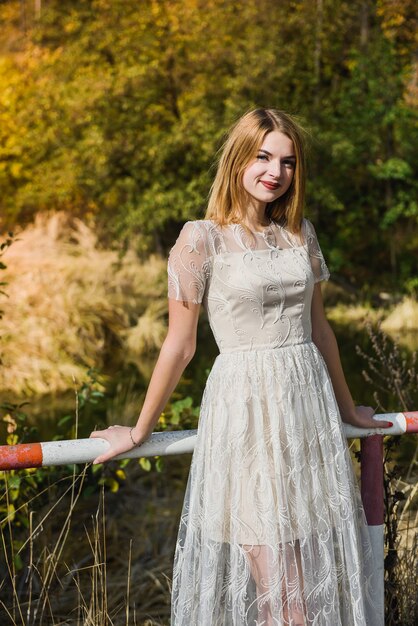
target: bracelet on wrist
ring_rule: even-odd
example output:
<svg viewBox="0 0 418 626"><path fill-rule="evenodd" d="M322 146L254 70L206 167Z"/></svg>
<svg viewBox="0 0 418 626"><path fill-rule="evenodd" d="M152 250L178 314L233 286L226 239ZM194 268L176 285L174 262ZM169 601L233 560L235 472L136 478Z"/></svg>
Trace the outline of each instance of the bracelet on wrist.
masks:
<svg viewBox="0 0 418 626"><path fill-rule="evenodd" d="M134 446L137 446L135 447L142 445L142 442L136 442L133 437L132 432L134 429L134 427L131 427L129 432L131 440Z"/></svg>

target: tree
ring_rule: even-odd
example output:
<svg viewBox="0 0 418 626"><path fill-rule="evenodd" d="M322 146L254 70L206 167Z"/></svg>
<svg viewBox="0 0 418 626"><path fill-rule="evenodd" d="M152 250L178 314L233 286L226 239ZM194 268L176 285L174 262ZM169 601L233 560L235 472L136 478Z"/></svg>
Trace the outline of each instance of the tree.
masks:
<svg viewBox="0 0 418 626"><path fill-rule="evenodd" d="M332 269L363 284L370 283L377 271L397 283L408 278L418 243L412 234L416 225L417 124L413 77L417 67L412 0L316 0L284 0L273 16L269 0L142 0L48 1L37 18L27 19L25 39L15 35L14 50L3 54L0 69L0 131L2 142L0 152L1 211L9 223L27 221L40 209L63 209L96 219L104 238L124 239L139 230L143 246L168 246L181 221L203 216L213 172L214 155L222 143L225 130L246 108L270 105L293 113L312 134L307 211L315 222ZM19 2L5 2L0 8L19 33Z"/></svg>

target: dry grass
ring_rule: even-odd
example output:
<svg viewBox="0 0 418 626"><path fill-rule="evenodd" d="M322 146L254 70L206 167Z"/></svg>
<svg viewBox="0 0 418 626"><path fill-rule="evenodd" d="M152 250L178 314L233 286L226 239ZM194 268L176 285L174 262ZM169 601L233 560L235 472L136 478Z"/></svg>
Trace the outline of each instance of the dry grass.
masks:
<svg viewBox="0 0 418 626"><path fill-rule="evenodd" d="M173 554L189 459L167 459L167 467L170 477L154 472L145 475L133 461L127 468L127 481L117 494L99 492L84 499L83 492L87 478L85 470L69 478L63 497L38 510L35 501L28 507L36 512L28 513L29 526L26 535L20 531L19 536L24 542L19 551L25 567L19 571L14 568L10 549L4 550L8 534L16 531L11 525L5 526L2 532L3 546L1 560L5 565L0 566L0 622L2 626L44 626L48 625L97 626L168 626L170 613L170 585Z"/></svg>
<svg viewBox="0 0 418 626"><path fill-rule="evenodd" d="M387 616L389 624L402 624L402 626L415 626L418 618L418 521L417 499L418 483L410 483L400 480L395 487L403 493L406 499L401 509L398 513L398 530L394 555L396 559L394 575L391 581L386 580L386 592L389 597L388 601L392 600L392 612L390 606L387 606ZM391 599L392 584L395 592ZM391 557L386 550L386 559Z"/></svg>
<svg viewBox="0 0 418 626"><path fill-rule="evenodd" d="M35 223L18 234L20 241L13 244L4 256L7 268L3 275L8 284L7 291L9 298L4 301L4 319L2 325L2 342L3 364L0 374L0 389L17 394L28 392L41 394L58 392L72 388L72 379L83 380L88 367L100 367L109 352L124 349L125 358L138 359L143 351L160 347L166 331L165 260L154 255L142 264L131 251L120 260L116 251L99 249L94 232L82 222L64 213L57 213L50 216L38 214Z"/></svg>
<svg viewBox="0 0 418 626"><path fill-rule="evenodd" d="M331 321L338 323L351 324L362 326L367 318L374 323L382 319L383 315L381 310L376 310L366 306L357 304L338 304L331 307L327 307L327 318Z"/></svg>
<svg viewBox="0 0 418 626"><path fill-rule="evenodd" d="M418 332L418 302L414 299L410 297L405 297L400 303L396 305L392 311L385 319L382 323L382 329L388 333L396 333L406 331L413 331Z"/></svg>
<svg viewBox="0 0 418 626"><path fill-rule="evenodd" d="M389 314L383 321L381 325L382 329L396 341L401 345L406 347L410 350L418 351L418 301L410 297L405 297L400 303L395 306Z"/></svg>
<svg viewBox="0 0 418 626"><path fill-rule="evenodd" d="M334 304L327 307L327 316L330 321L339 324L349 324L362 329L366 320L375 325L380 323L382 329L395 341L401 345L406 347L410 350L418 350L418 302L414 299L410 297L405 297L402 301L390 309L384 308L374 308L360 304Z"/></svg>
<svg viewBox="0 0 418 626"><path fill-rule="evenodd" d="M327 317L332 320L338 323L352 323L362 325L366 319L373 323L381 322L382 329L388 334L393 335L402 332L418 332L418 302L414 299L410 297L404 297L404 299L389 310L387 309L378 309L360 304L348 304L344 303L336 304L327 307Z"/></svg>

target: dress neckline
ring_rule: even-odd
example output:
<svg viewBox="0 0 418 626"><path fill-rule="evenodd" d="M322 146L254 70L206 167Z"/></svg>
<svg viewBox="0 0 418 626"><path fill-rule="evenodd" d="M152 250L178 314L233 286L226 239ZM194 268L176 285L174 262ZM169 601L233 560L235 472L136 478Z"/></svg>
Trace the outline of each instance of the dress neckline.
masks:
<svg viewBox="0 0 418 626"><path fill-rule="evenodd" d="M262 231L251 231L253 235L262 237L269 248L273 248L277 247L277 242L275 233L273 229L273 220L270 220L270 223L265 227L264 227Z"/></svg>
<svg viewBox="0 0 418 626"><path fill-rule="evenodd" d="M295 241L294 236L283 226L271 218L269 224L264 227L263 230L253 230L247 226L249 232L254 237L262 237L267 245L269 249L288 249L286 248L279 248L277 241L277 231L279 231L284 240L288 243L290 248L301 247L305 247L305 242L301 243ZM234 229L238 229L245 232L246 230L242 222L232 222L224 226ZM214 220L210 220L212 224L217 225Z"/></svg>

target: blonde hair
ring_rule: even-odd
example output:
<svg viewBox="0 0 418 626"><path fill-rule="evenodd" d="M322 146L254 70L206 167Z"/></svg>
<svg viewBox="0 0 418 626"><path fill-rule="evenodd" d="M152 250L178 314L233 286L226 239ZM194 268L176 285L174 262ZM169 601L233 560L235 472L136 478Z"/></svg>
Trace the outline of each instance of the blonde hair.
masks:
<svg viewBox="0 0 418 626"><path fill-rule="evenodd" d="M296 159L295 169L291 185L285 193L276 200L266 205L266 216L284 226L292 233L300 234L305 198L306 161L305 154L305 129L290 115L280 110L259 108L248 112L238 120L229 132L221 151L217 172L209 194L209 200L205 218L213 220L220 225L242 222L245 216L246 194L242 181L244 172L251 160L256 157L266 135L273 131L280 131L289 137L293 143Z"/></svg>

